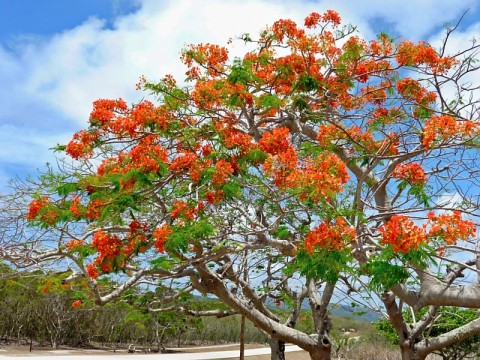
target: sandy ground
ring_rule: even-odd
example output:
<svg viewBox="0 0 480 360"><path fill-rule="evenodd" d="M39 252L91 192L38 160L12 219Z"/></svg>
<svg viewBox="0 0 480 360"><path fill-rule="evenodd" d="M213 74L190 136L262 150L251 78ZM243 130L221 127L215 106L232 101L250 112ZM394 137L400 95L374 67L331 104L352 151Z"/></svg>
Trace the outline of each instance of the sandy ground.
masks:
<svg viewBox="0 0 480 360"><path fill-rule="evenodd" d="M231 345L207 346L183 348L170 348L171 353L161 353L163 354L136 352L135 354L130 354L123 350L115 351L64 348L53 350L49 348L43 349L34 349L30 353L28 346L18 346L0 347L0 358L8 358L25 359L33 357L37 360L51 360L52 356L55 360L78 359L85 358L91 360L105 360L105 358L115 358L115 360L119 360L136 358L140 357L145 360L211 360L216 359L229 360L238 359L239 344L233 344ZM270 360L270 349L261 345L251 344L247 344L245 354L248 360ZM286 354L286 360L309 360L308 353L302 351L297 347L287 345Z"/></svg>

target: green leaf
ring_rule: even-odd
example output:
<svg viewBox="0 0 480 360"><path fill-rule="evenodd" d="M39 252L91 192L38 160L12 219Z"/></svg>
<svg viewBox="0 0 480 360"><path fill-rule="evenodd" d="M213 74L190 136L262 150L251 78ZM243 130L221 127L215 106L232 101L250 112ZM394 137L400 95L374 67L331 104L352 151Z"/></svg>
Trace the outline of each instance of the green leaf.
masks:
<svg viewBox="0 0 480 360"><path fill-rule="evenodd" d="M391 262L380 260L375 260L368 263L364 266L364 269L371 278L371 280L368 286L373 290L378 292L382 292L390 288L395 285L399 284L403 282L409 277L409 273L404 267L390 263Z"/></svg>
<svg viewBox="0 0 480 360"><path fill-rule="evenodd" d="M426 193L424 187L424 185L413 185L408 192L408 194L414 195L418 202L427 208L430 207L429 200L430 202L430 198Z"/></svg>
<svg viewBox="0 0 480 360"><path fill-rule="evenodd" d="M195 222L187 224L182 227L177 227L174 232L169 235L166 242L165 247L170 250L176 251L176 252L180 251L185 252L188 246L188 244L203 240L214 234L215 230L214 226L209 223L205 220L199 220Z"/></svg>
<svg viewBox="0 0 480 360"><path fill-rule="evenodd" d="M253 75L252 70L246 67L242 63L240 59L236 58L235 60L234 58L234 64L230 73L227 78L227 81L231 83L236 84L238 83L246 85L248 83L253 81Z"/></svg>
<svg viewBox="0 0 480 360"><path fill-rule="evenodd" d="M294 264L294 267L299 270L302 275L317 280L322 280L333 283L337 281L340 273L348 268L347 264L351 260L351 255L348 249L336 250L329 250L317 247L311 255L304 249L300 249L297 254Z"/></svg>
<svg viewBox="0 0 480 360"><path fill-rule="evenodd" d="M59 196L66 196L70 194L79 190L79 187L77 183L64 183L57 188L57 192Z"/></svg>
<svg viewBox="0 0 480 360"><path fill-rule="evenodd" d="M415 109L415 115L420 119L427 119L431 117L432 115L432 111L426 107L420 106Z"/></svg>
<svg viewBox="0 0 480 360"><path fill-rule="evenodd" d="M155 269L172 270L174 267L175 261L169 257L167 256L159 256L159 257L150 261L150 263L153 267Z"/></svg>
<svg viewBox="0 0 480 360"><path fill-rule="evenodd" d="M66 145L62 145L58 144L52 148L50 149L54 151L52 152L64 152L66 150L67 146Z"/></svg>
<svg viewBox="0 0 480 360"><path fill-rule="evenodd" d="M419 248L410 250L408 253L402 255L402 257L406 263L409 263L417 267L422 268L426 268L430 264L434 264L436 267L436 263L431 254L437 254L435 250L426 244L421 244Z"/></svg>
<svg viewBox="0 0 480 360"><path fill-rule="evenodd" d="M308 104L304 97L298 97L294 99L292 106L297 109L300 111L306 110L308 108Z"/></svg>
<svg viewBox="0 0 480 360"><path fill-rule="evenodd" d="M268 155L264 152L261 150L257 148L255 148L247 153L242 157L254 163L259 164L257 163L262 163L267 159Z"/></svg>
<svg viewBox="0 0 480 360"><path fill-rule="evenodd" d="M301 155L307 156L316 157L320 155L324 150L316 144L313 143L309 141L305 141L300 144Z"/></svg>
<svg viewBox="0 0 480 360"><path fill-rule="evenodd" d="M240 198L242 197L242 193L240 185L235 181L231 181L226 184L223 187L224 194L226 199L231 200L235 198Z"/></svg>
<svg viewBox="0 0 480 360"><path fill-rule="evenodd" d="M312 76L308 75L302 75L298 81L296 85L296 89L297 89L304 92L309 92L318 90L319 86L319 83L317 79Z"/></svg>
<svg viewBox="0 0 480 360"><path fill-rule="evenodd" d="M283 225L280 225L277 230L275 236L276 237L280 239L285 240L289 238L290 236L290 232L287 226Z"/></svg>
<svg viewBox="0 0 480 360"><path fill-rule="evenodd" d="M280 107L282 102L281 101L276 95L266 94L262 94L259 98L259 99L258 103L260 107L267 108L278 108Z"/></svg>

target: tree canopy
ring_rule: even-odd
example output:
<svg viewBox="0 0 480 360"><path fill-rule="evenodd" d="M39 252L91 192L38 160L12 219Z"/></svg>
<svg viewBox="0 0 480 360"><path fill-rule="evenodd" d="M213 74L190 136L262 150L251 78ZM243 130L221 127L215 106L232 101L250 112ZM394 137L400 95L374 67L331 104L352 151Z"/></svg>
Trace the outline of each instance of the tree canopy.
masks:
<svg viewBox="0 0 480 360"><path fill-rule="evenodd" d="M177 290L210 293L276 339L297 344L317 359L330 358L328 304L336 294L381 302L399 336L403 358L421 359L433 351L480 332L479 318L428 341L422 338L422 330L434 320L438 306L480 307L478 240L476 236L479 195L477 153L479 129L478 91L467 76L478 69L476 43L452 55L445 52L452 29L448 29L443 45L438 50L426 43L394 39L383 33L370 42L356 35L353 26L342 26L339 14L331 10L324 13L310 13L302 27L289 19L276 21L255 39L246 33L241 38L250 49L242 57L230 59L227 48L213 44L188 45L180 58L187 68L185 83L167 75L158 82L141 78L137 88L148 91L151 97L131 106L121 99L100 99L94 102L88 128L75 133L68 145L56 147L75 161L41 176L26 215L30 225L49 234L47 243L36 236L27 260L66 259L81 277L86 277L98 305L112 301L131 286L145 280L160 284L177 279ZM297 312L283 325L264 303L268 297L294 305L309 299L317 335L313 336L294 330ZM99 278L123 272L125 281L112 292L105 293L97 286ZM424 319L409 327L402 313L403 303L417 310L430 307ZM26 257L25 253L18 249L5 255L12 262ZM470 282L460 283L467 271ZM255 281L252 268L261 273Z"/></svg>

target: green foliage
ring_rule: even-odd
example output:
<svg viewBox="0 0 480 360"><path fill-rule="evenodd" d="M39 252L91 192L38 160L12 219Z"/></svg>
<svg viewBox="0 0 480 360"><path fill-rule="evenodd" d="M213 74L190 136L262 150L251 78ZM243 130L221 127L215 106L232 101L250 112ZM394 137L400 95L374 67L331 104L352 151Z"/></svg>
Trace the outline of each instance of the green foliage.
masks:
<svg viewBox="0 0 480 360"><path fill-rule="evenodd" d="M243 64L241 59L237 58L234 59L231 71L227 78L227 81L233 84L237 84L237 83L245 85L254 80L254 76L248 63Z"/></svg>
<svg viewBox="0 0 480 360"><path fill-rule="evenodd" d="M301 96L297 96L299 97L294 98L292 106L300 111L302 111L308 109L308 104L307 99Z"/></svg>
<svg viewBox="0 0 480 360"><path fill-rule="evenodd" d="M167 237L166 247L171 250L175 252L182 251L186 251L189 244L194 243L197 241L202 240L214 234L215 230L214 226L206 220L197 220L199 221L187 223L183 226L175 227L175 231L174 231Z"/></svg>
<svg viewBox="0 0 480 360"><path fill-rule="evenodd" d="M377 260L371 260L363 267L363 271L370 276L370 282L368 285L369 288L377 292L382 292L390 288L395 285L403 282L409 277L409 273L403 266L392 264L387 260L383 260L379 259Z"/></svg>
<svg viewBox="0 0 480 360"><path fill-rule="evenodd" d="M210 343L214 344L223 343L238 343L240 340L240 325L241 317L238 315L218 319L210 317L206 317L202 319L202 327L194 333L192 332L185 334L185 339L188 341L198 341L202 343ZM268 337L265 333L261 331L250 322L246 321L245 339L247 343L264 343L268 342Z"/></svg>
<svg viewBox="0 0 480 360"><path fill-rule="evenodd" d="M225 198L229 200L232 200L236 198L238 199L242 197L242 190L240 184L236 181L232 179L227 183L222 188L224 192Z"/></svg>
<svg viewBox="0 0 480 360"><path fill-rule="evenodd" d="M306 74L301 76L295 86L296 88L297 89L303 92L309 92L318 90L319 84L318 80L312 76Z"/></svg>
<svg viewBox="0 0 480 360"><path fill-rule="evenodd" d="M246 160L247 160L254 163L260 163L264 162L267 158L267 154L258 148L256 148L250 151L244 156Z"/></svg>
<svg viewBox="0 0 480 360"><path fill-rule="evenodd" d="M150 261L150 264L154 267L152 268L157 269L170 270L174 268L175 261L168 256L160 256Z"/></svg>
<svg viewBox="0 0 480 360"><path fill-rule="evenodd" d="M270 94L263 94L259 97L258 101L258 105L263 108L278 108L281 106L282 102L278 97L278 96Z"/></svg>
<svg viewBox="0 0 480 360"><path fill-rule="evenodd" d="M290 233L289 228L285 225L280 225L277 229L276 234L275 232L275 237L279 238L284 240L290 238Z"/></svg>
<svg viewBox="0 0 480 360"><path fill-rule="evenodd" d="M300 152L299 152L302 156L306 156L317 157L323 153L325 149L323 149L316 144L312 142L308 141L305 141L300 144L299 150L300 148Z"/></svg>
<svg viewBox="0 0 480 360"><path fill-rule="evenodd" d="M409 189L408 194L415 196L415 197L419 203L423 205L426 209L430 207L430 198L427 194L423 185L414 185Z"/></svg>
<svg viewBox="0 0 480 360"><path fill-rule="evenodd" d="M68 182L61 184L57 189L58 195L64 197L79 190L79 186L78 183L74 182Z"/></svg>
<svg viewBox="0 0 480 360"><path fill-rule="evenodd" d="M424 243L421 243L417 249L411 249L408 253L399 255L406 264L411 264L419 268L426 268L430 264L437 265L437 264L431 254L435 254L435 249Z"/></svg>
<svg viewBox="0 0 480 360"><path fill-rule="evenodd" d="M418 118L421 119L425 119L425 120L431 117L432 116L432 112L431 109L424 107L417 107L415 110L415 114L417 114Z"/></svg>
<svg viewBox="0 0 480 360"><path fill-rule="evenodd" d="M30 272L16 272L6 265L0 263L0 296L1 300L0 305L0 333L5 340L19 342L28 339L41 344L49 343L53 346L61 345L76 346L95 346L99 343L116 345L134 343L160 347L163 343L187 339L188 333L196 334L203 325L203 318L191 318L175 311L152 313L147 311L146 304L152 300L152 292L134 288L123 294L119 301L97 308L89 298L84 279L71 284L63 284L63 280L72 273L47 274L40 271ZM187 296L188 306L198 310L219 306L218 302L194 301ZM98 278L98 285L105 290L116 285L106 278ZM71 305L76 299L81 301L80 307L75 308ZM160 300L164 295L160 290L154 295ZM163 336L156 339L156 331Z"/></svg>
<svg viewBox="0 0 480 360"><path fill-rule="evenodd" d="M351 258L350 252L348 249L336 250L327 250L323 248L316 247L313 253L309 254L305 249L299 249L294 262L287 268L287 272L291 272L298 270L303 276L317 280L322 280L333 283L337 281L340 273L341 272L347 269L347 265Z"/></svg>

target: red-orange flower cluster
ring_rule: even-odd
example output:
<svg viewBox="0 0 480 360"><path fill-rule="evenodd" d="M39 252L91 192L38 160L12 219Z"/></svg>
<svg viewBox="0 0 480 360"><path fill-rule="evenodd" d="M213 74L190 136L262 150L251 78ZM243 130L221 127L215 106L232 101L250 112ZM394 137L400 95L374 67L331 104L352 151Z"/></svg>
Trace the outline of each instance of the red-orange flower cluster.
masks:
<svg viewBox="0 0 480 360"><path fill-rule="evenodd" d="M90 278L95 279L99 276L98 270L96 268L93 264L88 264L86 268L87 273Z"/></svg>
<svg viewBox="0 0 480 360"><path fill-rule="evenodd" d="M192 168L196 161L198 157L197 153L186 151L184 151L184 152L176 157L171 163L169 167L170 169L171 170L175 172L179 172L183 170L188 170Z"/></svg>
<svg viewBox="0 0 480 360"><path fill-rule="evenodd" d="M78 218L82 216L83 214L83 208L81 204L81 199L77 196L78 197L74 197L71 201L71 204L69 208L70 211L75 218Z"/></svg>
<svg viewBox="0 0 480 360"><path fill-rule="evenodd" d="M432 46L424 42L422 42L415 44L409 41L403 41L398 47L395 57L400 66L417 66L423 64L428 65L434 73L442 73L449 69L455 62L452 57L440 57L439 55Z"/></svg>
<svg viewBox="0 0 480 360"><path fill-rule="evenodd" d="M401 180L405 180L411 185L416 186L414 185L422 186L428 181L428 177L426 176L425 172L420 164L416 163L410 163L408 164L398 164L395 168L392 174L393 177Z"/></svg>
<svg viewBox="0 0 480 360"><path fill-rule="evenodd" d="M406 253L413 249L416 249L422 243L427 243L430 239L435 238L443 241L448 245L454 244L459 240L465 240L474 235L476 232L475 224L471 221L462 219L460 211L453 211L453 214L447 214L435 215L432 211L428 215L428 222L421 227L415 225L413 221L406 216L400 215L393 215L379 230L382 236L382 243L390 245L393 251L397 252Z"/></svg>
<svg viewBox="0 0 480 360"><path fill-rule="evenodd" d="M129 155L130 157L130 162L127 167L127 170L134 169L140 169L144 173L157 173L160 167L160 163L167 163L167 151L160 146L159 144L155 144L153 136L149 136L142 138L138 145L133 147L130 151Z"/></svg>
<svg viewBox="0 0 480 360"><path fill-rule="evenodd" d="M94 262L95 265L99 265L102 272L107 273L111 272L113 269L113 263L115 262L117 266L122 266L124 261L118 261L117 257L122 254L123 246L123 242L118 236L114 234L110 234L102 230L97 230L94 234L92 238L92 246L97 249L98 255Z"/></svg>
<svg viewBox="0 0 480 360"><path fill-rule="evenodd" d="M73 250L83 245L83 240L73 239L68 242L67 243L67 247L69 251Z"/></svg>
<svg viewBox="0 0 480 360"><path fill-rule="evenodd" d="M425 106L435 101L436 97L435 93L429 91L424 87L423 87L419 81L408 78L399 80L396 84L397 90L400 95L401 95L406 99Z"/></svg>
<svg viewBox="0 0 480 360"><path fill-rule="evenodd" d="M293 185L290 180L290 175L296 170L298 162L298 158L295 150L293 146L291 146L285 151L279 153L275 155L269 155L267 159L264 161L263 166L264 169L267 174L273 176L275 185L283 190L292 185Z"/></svg>
<svg viewBox="0 0 480 360"><path fill-rule="evenodd" d="M422 143L427 150L431 148L433 143L437 141L447 141L456 136L460 136L464 137L471 136L478 130L478 125L471 121L466 120L462 121L458 121L448 115L443 115L441 116L434 116L426 121L423 133Z"/></svg>
<svg viewBox="0 0 480 360"><path fill-rule="evenodd" d="M393 215L379 230L382 236L382 243L390 245L390 246L394 252L408 253L410 250L418 248L420 244L426 240L425 230L423 228L416 226L412 220L406 216L400 215Z"/></svg>
<svg viewBox="0 0 480 360"><path fill-rule="evenodd" d="M169 235L173 230L166 224L165 224L158 228L154 231L153 235L155 239L155 246L159 252L163 253L164 251L164 245Z"/></svg>
<svg viewBox="0 0 480 360"><path fill-rule="evenodd" d="M71 305L72 307L73 308L77 308L81 306L82 304L83 303L79 300L74 301Z"/></svg>
<svg viewBox="0 0 480 360"><path fill-rule="evenodd" d="M205 199L206 199L208 203L213 204L218 204L224 197L224 191L220 189L217 190L213 192L212 191L208 191L205 195Z"/></svg>
<svg viewBox="0 0 480 360"><path fill-rule="evenodd" d="M81 130L73 135L72 140L67 144L66 149L66 153L72 157L73 159L86 158L93 154L93 147L94 143L99 137L98 131L89 131Z"/></svg>
<svg viewBox="0 0 480 360"><path fill-rule="evenodd" d="M221 137L222 135L225 146L230 149L233 148L238 148L240 153L244 154L253 148L252 140L252 136L238 130L234 128L230 125L226 125L220 122L215 122L215 128Z"/></svg>
<svg viewBox="0 0 480 360"><path fill-rule="evenodd" d="M171 214L173 218L178 218L182 217L189 220L193 220L196 216L198 213L198 208L193 206L193 207L189 206L186 202L182 200L178 200L173 203L173 209Z"/></svg>
<svg viewBox="0 0 480 360"><path fill-rule="evenodd" d="M345 164L334 153L326 153L314 158L307 157L304 161L300 162L293 146L289 146L286 151L274 155L270 155L265 161L263 165L266 174L273 176L274 182L277 187L284 191L290 189L295 190L301 200L305 200L309 199L316 202L330 199L333 193L341 192L344 184L348 181L349 177Z"/></svg>
<svg viewBox="0 0 480 360"><path fill-rule="evenodd" d="M313 12L308 16L305 18L305 22L304 23L307 28L315 28L318 26L320 22L332 22L334 27L340 25L341 21L341 19L339 15L336 11L332 10L328 10L322 15L321 15L315 12Z"/></svg>
<svg viewBox="0 0 480 360"><path fill-rule="evenodd" d="M476 231L475 224L471 221L462 219L460 211L453 211L453 214L447 214L435 215L434 213L430 212L428 216L430 229L427 236L443 239L448 244L453 244L460 240L466 240L471 236L475 235Z"/></svg>
<svg viewBox="0 0 480 360"><path fill-rule="evenodd" d="M29 206L29 210L27 216L27 220L31 221L37 219L44 223L48 225L52 225L56 223L59 218L59 214L57 210L51 203L49 199L45 195L44 197L36 199L31 202Z"/></svg>
<svg viewBox="0 0 480 360"><path fill-rule="evenodd" d="M350 179L344 162L339 159L338 156L332 153L328 153L313 159L307 158L303 166L298 169L290 175L289 180L294 188L299 190L299 199L304 200L310 199L316 202L323 200L329 200L333 193L343 192L343 186Z"/></svg>
<svg viewBox="0 0 480 360"><path fill-rule="evenodd" d="M28 220L34 220L37 216L39 213L41 209L50 204L49 200L45 195L44 197L36 199L35 199L30 203L28 212L27 217Z"/></svg>
<svg viewBox="0 0 480 360"><path fill-rule="evenodd" d="M265 132L259 142L259 147L265 152L272 155L275 155L279 153L287 151L290 146L289 136L290 134L289 128L283 127L273 129L271 132Z"/></svg>
<svg viewBox="0 0 480 360"><path fill-rule="evenodd" d="M100 99L93 102L94 107L90 115L90 119L91 123L99 122L103 125L109 122L115 117L115 113L122 113L126 111L128 107L126 102L121 99L114 100L110 99Z"/></svg>
<svg viewBox="0 0 480 360"><path fill-rule="evenodd" d="M327 220L319 225L308 233L305 240L305 248L309 253L313 253L314 249L316 246L330 250L339 250L343 248L355 238L355 228L347 224L345 220L338 216L334 221Z"/></svg>
<svg viewBox="0 0 480 360"><path fill-rule="evenodd" d="M208 75L216 76L222 73L224 69L226 61L228 60L228 50L215 44L207 44L191 45L182 53L182 60L190 69L189 75L195 75L191 72L193 63L198 64L207 70ZM192 76L193 79L196 76Z"/></svg>
<svg viewBox="0 0 480 360"><path fill-rule="evenodd" d="M94 199L89 203L87 208L86 215L88 219L93 220L100 218L102 212L105 206L104 201L100 199Z"/></svg>
<svg viewBox="0 0 480 360"><path fill-rule="evenodd" d="M220 186L226 183L227 182L227 178L234 172L234 169L231 164L223 159L221 159L216 163L215 168L215 172L212 177L212 182L214 186Z"/></svg>

